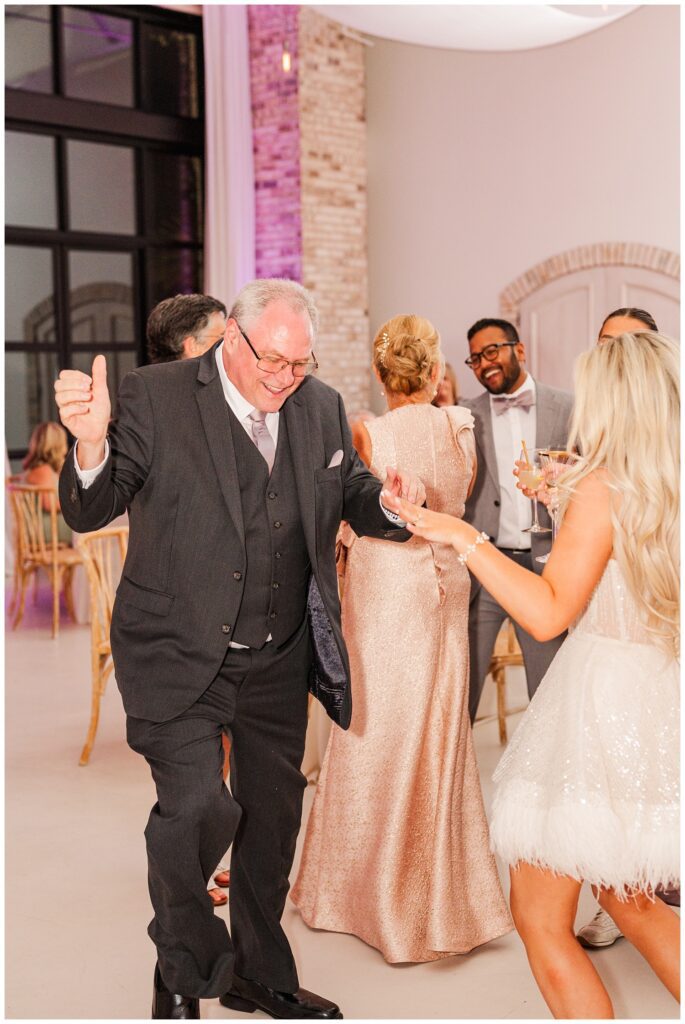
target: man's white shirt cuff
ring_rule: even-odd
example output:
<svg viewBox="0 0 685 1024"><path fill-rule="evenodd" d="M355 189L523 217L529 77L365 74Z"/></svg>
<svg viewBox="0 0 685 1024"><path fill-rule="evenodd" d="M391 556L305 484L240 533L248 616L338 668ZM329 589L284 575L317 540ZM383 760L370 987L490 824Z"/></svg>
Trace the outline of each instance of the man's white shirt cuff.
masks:
<svg viewBox="0 0 685 1024"><path fill-rule="evenodd" d="M109 442L105 439L105 455L102 461L97 467L90 469L82 469L79 464L78 459L78 440L75 445L74 456L74 464L77 476L82 489L88 489L97 478L102 471L107 461L109 454Z"/></svg>
<svg viewBox="0 0 685 1024"><path fill-rule="evenodd" d="M379 493L379 503L382 510L387 519L392 523L399 526L404 527L406 526L406 522L396 513L389 510L383 505L382 500Z"/></svg>

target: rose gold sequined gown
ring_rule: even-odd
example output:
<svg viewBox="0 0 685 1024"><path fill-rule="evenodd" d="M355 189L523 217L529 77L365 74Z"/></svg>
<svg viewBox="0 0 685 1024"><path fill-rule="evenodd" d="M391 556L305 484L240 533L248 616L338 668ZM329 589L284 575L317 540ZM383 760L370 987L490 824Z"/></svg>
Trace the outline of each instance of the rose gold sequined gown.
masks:
<svg viewBox="0 0 685 1024"><path fill-rule="evenodd" d="M388 962L421 962L468 951L511 930L511 922L491 852L468 714L468 635L469 576L453 549L414 537L405 544L357 537L348 530L349 549L342 604L342 623L351 661L353 710L350 730L333 727L309 820L299 874L291 895L308 926L354 934L380 950ZM471 413L458 407L437 408L424 405L406 405L366 424L372 441L372 471L382 478L389 464L412 472L424 480L429 508L461 515L475 457Z"/></svg>

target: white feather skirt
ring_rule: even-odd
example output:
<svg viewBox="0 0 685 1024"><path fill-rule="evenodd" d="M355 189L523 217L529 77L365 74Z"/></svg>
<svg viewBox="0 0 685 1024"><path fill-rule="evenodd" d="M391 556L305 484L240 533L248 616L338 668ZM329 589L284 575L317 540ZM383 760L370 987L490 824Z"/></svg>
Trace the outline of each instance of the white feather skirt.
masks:
<svg viewBox="0 0 685 1024"><path fill-rule="evenodd" d="M524 716L494 774L496 785L490 836L494 851L509 864L524 862L622 893L653 890L657 885L672 887L679 885L679 664L654 646L577 630L564 642Z"/></svg>

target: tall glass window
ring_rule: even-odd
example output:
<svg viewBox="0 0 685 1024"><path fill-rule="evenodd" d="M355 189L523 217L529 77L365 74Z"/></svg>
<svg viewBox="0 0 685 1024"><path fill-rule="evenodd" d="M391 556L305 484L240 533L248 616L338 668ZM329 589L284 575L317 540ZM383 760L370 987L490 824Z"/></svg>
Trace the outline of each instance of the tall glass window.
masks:
<svg viewBox="0 0 685 1024"><path fill-rule="evenodd" d="M179 292L202 291L204 125L203 120L201 18L151 5L25 5L5 5L5 173L6 207L5 314L7 443L13 464L24 454L32 428L40 419L55 418L52 381L60 368L90 369L95 353L105 353L113 391L124 373L145 361L145 325L150 309L161 299Z"/></svg>

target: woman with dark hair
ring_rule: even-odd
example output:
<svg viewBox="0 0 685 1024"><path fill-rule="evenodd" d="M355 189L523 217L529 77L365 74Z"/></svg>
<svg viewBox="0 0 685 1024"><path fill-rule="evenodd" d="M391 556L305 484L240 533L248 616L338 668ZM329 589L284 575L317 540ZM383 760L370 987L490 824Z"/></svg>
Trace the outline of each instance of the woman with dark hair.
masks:
<svg viewBox="0 0 685 1024"><path fill-rule="evenodd" d="M656 322L650 313L642 309L634 307L622 307L612 312L605 317L599 332L598 344L608 339L617 337L623 333L639 332L645 329L655 332L659 332Z"/></svg>

